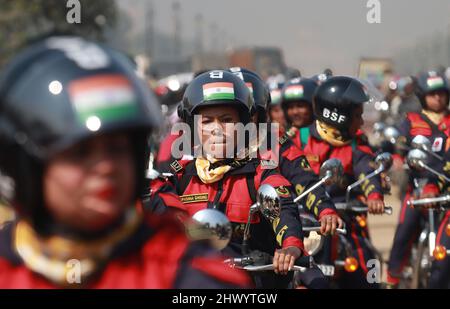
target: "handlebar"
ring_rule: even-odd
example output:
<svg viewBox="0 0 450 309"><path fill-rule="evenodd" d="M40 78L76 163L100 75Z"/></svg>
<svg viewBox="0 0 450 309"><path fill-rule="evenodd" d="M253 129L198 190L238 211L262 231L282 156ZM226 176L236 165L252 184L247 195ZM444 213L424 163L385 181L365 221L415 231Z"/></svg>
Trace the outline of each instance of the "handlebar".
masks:
<svg viewBox="0 0 450 309"><path fill-rule="evenodd" d="M263 271L273 271L274 269L274 268L273 264L267 264L269 265L254 266L250 265L242 267L236 266L234 266L244 270L252 272ZM295 265L294 265L292 269L289 271L299 271L303 272L307 270L307 269L308 268Z"/></svg>
<svg viewBox="0 0 450 309"><path fill-rule="evenodd" d="M350 203L335 203L335 205L336 209L345 211L349 211L361 213L364 213L368 211L368 207L366 206L361 206ZM385 206L384 209L384 214L391 215L393 211L393 208L390 206Z"/></svg>
<svg viewBox="0 0 450 309"><path fill-rule="evenodd" d="M445 195L443 196L436 197L411 200L407 201L407 205L410 206L422 206L428 204L441 204L450 202L450 195Z"/></svg>
<svg viewBox="0 0 450 309"><path fill-rule="evenodd" d="M305 232L320 232L321 227L319 226L315 226L313 227L304 227L301 229ZM347 230L344 228L337 228L336 231L340 234L346 235L347 234Z"/></svg>
<svg viewBox="0 0 450 309"><path fill-rule="evenodd" d="M272 259L274 258L267 254L263 254L258 256L262 259L255 259L250 256L246 256L239 258L230 258L225 260L224 263L228 264L233 267L235 267L249 271L259 271L274 270L273 264L265 264L269 261L266 259L270 258ZM295 262L294 266L291 271L297 270L300 271L304 271L309 268L312 268L315 264L314 260L312 256L303 256L298 258Z"/></svg>

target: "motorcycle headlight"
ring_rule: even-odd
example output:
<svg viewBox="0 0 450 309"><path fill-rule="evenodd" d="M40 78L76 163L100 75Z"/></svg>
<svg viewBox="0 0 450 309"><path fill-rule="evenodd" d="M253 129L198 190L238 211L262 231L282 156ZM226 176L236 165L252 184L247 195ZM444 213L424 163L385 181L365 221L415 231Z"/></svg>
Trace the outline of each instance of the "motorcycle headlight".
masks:
<svg viewBox="0 0 450 309"><path fill-rule="evenodd" d="M309 236L304 238L304 247L308 254L313 256L314 255L322 248L323 244L323 238L319 233L315 232L309 232Z"/></svg>

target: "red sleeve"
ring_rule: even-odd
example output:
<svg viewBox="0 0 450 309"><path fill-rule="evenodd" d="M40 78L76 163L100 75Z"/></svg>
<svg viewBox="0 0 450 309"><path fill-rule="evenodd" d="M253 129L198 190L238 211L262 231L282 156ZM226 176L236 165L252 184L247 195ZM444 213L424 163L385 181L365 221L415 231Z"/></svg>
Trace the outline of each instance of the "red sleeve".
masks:
<svg viewBox="0 0 450 309"><path fill-rule="evenodd" d="M372 194L371 192L367 198L367 200L379 200L383 201L384 199L383 195L381 193L377 192L372 192Z"/></svg>
<svg viewBox="0 0 450 309"><path fill-rule="evenodd" d="M298 148L298 147L293 144L292 144L280 155L290 161L292 161L304 155L304 152Z"/></svg>
<svg viewBox="0 0 450 309"><path fill-rule="evenodd" d="M403 162L404 160L404 158L399 154L392 154L392 157L394 161L398 161Z"/></svg>
<svg viewBox="0 0 450 309"><path fill-rule="evenodd" d="M283 240L282 247L283 248L289 247L293 246L299 248L303 253L304 251L304 246L302 240L294 236L289 236Z"/></svg>
<svg viewBox="0 0 450 309"><path fill-rule="evenodd" d="M440 192L439 187L435 184L428 184L424 186L423 190L423 194L434 194L438 195Z"/></svg>
<svg viewBox="0 0 450 309"><path fill-rule="evenodd" d="M261 184L269 184L274 187L285 186L291 186L291 183L285 178L282 175L278 174L269 175L269 176L263 180Z"/></svg>
<svg viewBox="0 0 450 309"><path fill-rule="evenodd" d="M318 218L319 220L323 217L327 215L337 215L337 213L334 209L328 208L324 208L320 213Z"/></svg>

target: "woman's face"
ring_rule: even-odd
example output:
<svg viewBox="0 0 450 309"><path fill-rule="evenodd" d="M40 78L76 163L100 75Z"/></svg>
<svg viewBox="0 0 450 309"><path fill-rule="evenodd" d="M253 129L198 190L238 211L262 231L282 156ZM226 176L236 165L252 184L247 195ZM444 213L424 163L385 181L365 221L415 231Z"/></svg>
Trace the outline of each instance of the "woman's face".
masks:
<svg viewBox="0 0 450 309"><path fill-rule="evenodd" d="M293 102L288 104L287 111L287 116L291 122L293 126L299 128L307 126L311 124L313 120L312 115L312 109L309 103L307 102L301 101L299 102Z"/></svg>
<svg viewBox="0 0 450 309"><path fill-rule="evenodd" d="M44 196L45 204L53 218L59 223L85 232L102 230L119 219L126 209L131 205L136 184L133 151L128 135L121 134L98 136L82 142L60 153L51 159L44 171Z"/></svg>
<svg viewBox="0 0 450 309"><path fill-rule="evenodd" d="M210 106L208 107L203 107L199 109L198 114L199 115L197 125L200 139L203 147L203 151L211 155L215 158L219 159L227 157L227 153L233 155L235 147L237 143L236 131L233 126L241 120L237 109L227 106Z"/></svg>
<svg viewBox="0 0 450 309"><path fill-rule="evenodd" d="M447 92L442 90L438 90L440 91L436 91L432 92L425 96L425 98L428 109L434 112L440 113L446 110L447 110L448 100L449 100Z"/></svg>
<svg viewBox="0 0 450 309"><path fill-rule="evenodd" d="M352 120L351 124L350 122L349 133L351 137L355 137L358 130L359 129L363 126L364 122L362 115L363 115L363 106L360 105L353 109L352 114Z"/></svg>
<svg viewBox="0 0 450 309"><path fill-rule="evenodd" d="M281 126L285 126L285 124L284 113L280 105L276 105L278 106L271 107L269 113L270 120L275 123L277 123Z"/></svg>

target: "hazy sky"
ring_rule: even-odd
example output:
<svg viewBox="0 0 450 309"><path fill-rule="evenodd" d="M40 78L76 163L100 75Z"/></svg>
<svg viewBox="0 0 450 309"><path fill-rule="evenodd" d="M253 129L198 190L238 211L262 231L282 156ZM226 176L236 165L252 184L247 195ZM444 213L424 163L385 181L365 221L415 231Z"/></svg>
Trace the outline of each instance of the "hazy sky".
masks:
<svg viewBox="0 0 450 309"><path fill-rule="evenodd" d="M369 24L366 20L368 9L366 5L368 0L225 0L179 0L181 7L181 37L190 39L194 37L195 30L195 16L199 13L203 15L206 47L210 46L211 24L215 23L227 42L232 42L237 45L277 46L283 49L287 64L299 69L306 74L313 74L329 66L339 74L352 74L356 72L360 56L389 57L403 47L415 46L419 39L437 32L446 33L450 32L450 0L381 0L381 24ZM155 26L160 31L169 34L173 34L172 4L175 0L152 0L156 13ZM122 6L140 6L144 0L119 0Z"/></svg>

